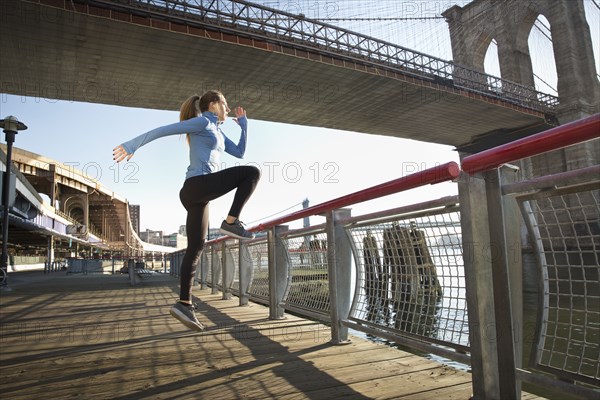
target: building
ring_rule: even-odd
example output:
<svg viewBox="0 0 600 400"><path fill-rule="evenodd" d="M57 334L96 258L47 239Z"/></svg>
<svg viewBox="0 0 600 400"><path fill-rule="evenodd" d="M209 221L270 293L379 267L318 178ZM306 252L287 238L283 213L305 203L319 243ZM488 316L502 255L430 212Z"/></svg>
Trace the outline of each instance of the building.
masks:
<svg viewBox="0 0 600 400"><path fill-rule="evenodd" d="M188 247L187 246L187 237L179 233L174 233L172 234L163 236L163 245L165 246L174 247L179 249Z"/></svg>
<svg viewBox="0 0 600 400"><path fill-rule="evenodd" d="M147 243L159 245L164 245L163 242L163 231L155 231L147 229L146 230L139 233L139 236L141 240Z"/></svg>
<svg viewBox="0 0 600 400"><path fill-rule="evenodd" d="M140 235L140 205L135 205L129 204L129 211L132 224L135 231L138 236Z"/></svg>

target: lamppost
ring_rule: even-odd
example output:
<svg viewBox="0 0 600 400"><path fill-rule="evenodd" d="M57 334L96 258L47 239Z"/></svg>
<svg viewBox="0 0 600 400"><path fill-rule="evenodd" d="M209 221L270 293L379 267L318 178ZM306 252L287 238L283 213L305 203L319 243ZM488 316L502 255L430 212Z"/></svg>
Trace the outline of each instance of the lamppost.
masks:
<svg viewBox="0 0 600 400"><path fill-rule="evenodd" d="M2 205L3 209L2 224L2 252L0 260L0 287L7 287L8 261L8 233L10 198L9 199L12 159L12 145L15 139L15 135L21 130L27 129L27 126L21 122L14 116L9 116L0 121L0 126L4 131L7 146L6 157L6 169L4 173L2 189Z"/></svg>

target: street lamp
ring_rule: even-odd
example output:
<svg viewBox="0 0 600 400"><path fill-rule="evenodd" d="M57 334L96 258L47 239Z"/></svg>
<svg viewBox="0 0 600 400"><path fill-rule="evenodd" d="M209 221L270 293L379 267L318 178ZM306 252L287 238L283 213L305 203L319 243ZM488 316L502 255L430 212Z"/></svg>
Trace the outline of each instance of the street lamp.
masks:
<svg viewBox="0 0 600 400"><path fill-rule="evenodd" d="M2 225L2 252L0 262L0 287L6 287L8 282L7 280L8 268L8 236L9 214L10 199L9 198L12 158L12 145L15 139L15 135L21 130L27 129L27 126L21 122L14 116L9 116L0 121L0 126L4 131L7 146L6 157L6 169L3 176L2 193L2 204L3 208Z"/></svg>

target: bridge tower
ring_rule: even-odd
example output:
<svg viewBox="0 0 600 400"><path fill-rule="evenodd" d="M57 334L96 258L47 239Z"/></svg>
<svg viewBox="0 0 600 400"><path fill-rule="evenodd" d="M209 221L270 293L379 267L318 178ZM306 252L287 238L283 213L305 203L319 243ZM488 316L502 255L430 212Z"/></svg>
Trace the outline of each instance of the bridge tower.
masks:
<svg viewBox="0 0 600 400"><path fill-rule="evenodd" d="M454 63L484 72L484 60L488 47L493 39L497 41L501 78L534 88L534 75L528 45L529 34L538 16L542 15L549 21L558 80L557 87L560 104L557 110L558 122L562 124L600 112L600 85L594 61L594 56L589 26L586 20L583 0L501 0L476 0L463 7L453 6L442 13L449 25ZM579 168L597 163L600 151L600 145L595 141L577 147L539 156L524 165L524 173L529 176L552 173Z"/></svg>
<svg viewBox="0 0 600 400"><path fill-rule="evenodd" d="M541 14L549 21L556 70L559 102L554 115L561 125L600 112L600 85L595 65L590 29L586 20L583 0L475 0L463 7L454 6L443 12L449 27L454 63L484 73L484 61L490 42L496 40L501 78L534 89L534 75L528 41L534 23ZM600 163L600 140L595 140L520 161L522 180L591 166ZM511 284L512 319L514 326L523 327L523 293L536 294L541 277L537 277L532 239L521 237L521 257L513 253L514 261L508 268ZM502 393L502 389L491 376L501 376L500 369L494 370L495 366L508 361L503 355L497 353L489 337L481 337L475 332L471 346L477 356L471 359L478 366L473 368L474 398L497 398L496 392ZM588 244L585 240L586 230L568 232L561 227L554 226L539 232L543 243L551 243L555 251L586 253L592 253L599 243ZM560 197L572 212L568 216L580 227L600 226L600 214L596 211L581 213L578 209L598 210L594 199L580 198L576 194ZM561 272L573 276L583 269L594 271L593 262L582 260L578 263L569 261L568 268L561 267ZM469 201L463 202L462 198L469 199L466 189L461 197L461 212L476 216L479 204ZM517 367L522 366L524 346L515 346L514 362ZM472 306L468 317L484 325L489 323L484 312L471 314ZM553 206L538 201L536 213L554 213ZM576 237L580 235L584 238L577 243L586 243L586 248L580 245L574 252L573 245L563 237ZM475 292L489 286L483 278L469 289ZM523 344L524 330L515 329L514 343ZM518 242L519 228L511 233ZM477 267L481 274L485 265L480 263ZM515 211L514 227L518 225ZM497 364L492 361L497 354ZM485 363L480 361L489 356ZM473 233L466 233L468 239Z"/></svg>

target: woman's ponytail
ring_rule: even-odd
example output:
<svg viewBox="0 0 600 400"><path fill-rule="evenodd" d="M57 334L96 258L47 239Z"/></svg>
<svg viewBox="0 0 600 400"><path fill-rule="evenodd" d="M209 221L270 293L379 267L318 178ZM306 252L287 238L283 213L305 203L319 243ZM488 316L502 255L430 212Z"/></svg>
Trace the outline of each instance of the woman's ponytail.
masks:
<svg viewBox="0 0 600 400"><path fill-rule="evenodd" d="M180 108L180 121L182 121L197 117L200 113L199 100L200 102L200 96L196 95L193 95L183 102ZM188 146L190 142L190 137L188 132L187 137Z"/></svg>

